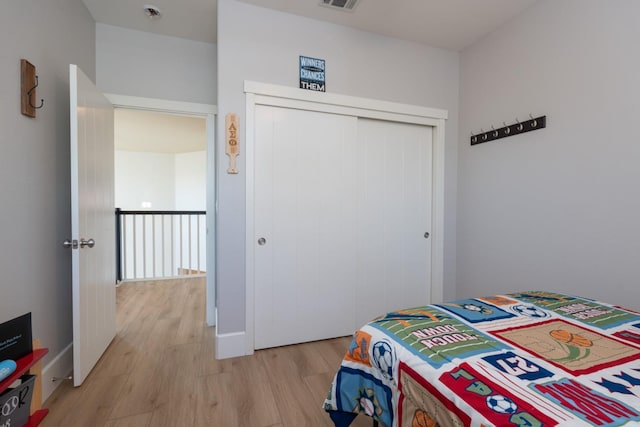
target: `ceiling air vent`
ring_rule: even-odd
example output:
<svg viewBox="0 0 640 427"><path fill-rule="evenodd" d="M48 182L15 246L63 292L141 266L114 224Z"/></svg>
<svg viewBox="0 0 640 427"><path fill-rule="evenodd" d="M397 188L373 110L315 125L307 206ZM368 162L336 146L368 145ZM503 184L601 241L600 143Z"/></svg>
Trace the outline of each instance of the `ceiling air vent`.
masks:
<svg viewBox="0 0 640 427"><path fill-rule="evenodd" d="M320 5L328 7L345 11L353 11L357 4L359 0L321 0Z"/></svg>

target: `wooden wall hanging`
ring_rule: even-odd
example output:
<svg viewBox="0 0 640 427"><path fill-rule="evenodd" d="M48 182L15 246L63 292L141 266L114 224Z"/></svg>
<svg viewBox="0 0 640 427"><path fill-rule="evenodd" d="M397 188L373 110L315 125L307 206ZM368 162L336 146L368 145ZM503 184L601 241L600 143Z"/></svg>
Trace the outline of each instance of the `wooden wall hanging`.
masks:
<svg viewBox="0 0 640 427"><path fill-rule="evenodd" d="M38 85L38 77L36 74L35 66L25 59L21 59L21 112L22 114L32 118L36 118L36 110L42 108L44 101L42 98L40 101L40 105L36 106L34 102L36 98L36 89Z"/></svg>
<svg viewBox="0 0 640 427"><path fill-rule="evenodd" d="M236 158L239 153L239 146L238 127L239 127L237 115L234 113L230 113L226 115L226 153L229 157L229 168L227 169L227 173L232 174L237 174L238 172L236 165Z"/></svg>

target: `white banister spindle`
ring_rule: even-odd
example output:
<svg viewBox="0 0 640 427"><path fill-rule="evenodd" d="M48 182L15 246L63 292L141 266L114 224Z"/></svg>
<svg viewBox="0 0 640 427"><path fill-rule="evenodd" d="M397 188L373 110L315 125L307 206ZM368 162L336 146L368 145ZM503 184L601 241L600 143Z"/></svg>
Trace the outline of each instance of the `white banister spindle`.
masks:
<svg viewBox="0 0 640 427"><path fill-rule="evenodd" d="M134 279L138 277L137 270L137 220L137 216L134 214L132 218L133 220L133 273L133 277Z"/></svg>
<svg viewBox="0 0 640 427"><path fill-rule="evenodd" d="M175 251L175 236L174 227L175 223L174 218L172 218L171 225L171 273L173 276L175 269L174 271L175 263L175 255L174 257Z"/></svg>
<svg viewBox="0 0 640 427"><path fill-rule="evenodd" d="M197 271L200 272L202 271L200 261L200 236L201 232L200 227L200 215L197 215L196 218L197 229L196 236L197 248L196 246L197 252Z"/></svg>
<svg viewBox="0 0 640 427"><path fill-rule="evenodd" d="M188 234L189 238L187 244L188 242L188 255L189 259L188 264L189 268L188 270L188 274L191 274L193 270L192 265L192 246L191 242L192 234L192 215L187 215L188 221Z"/></svg>
<svg viewBox="0 0 640 427"><path fill-rule="evenodd" d="M147 216L143 214L142 219L142 253L143 263L142 267L143 271L143 277L147 277L147 255L146 232L146 222Z"/></svg>
<svg viewBox="0 0 640 427"><path fill-rule="evenodd" d="M123 226L122 225L121 248L122 248L121 255L121 265L123 269L123 273L122 278L127 279L128 278L127 255L128 254L127 247L127 241L128 243L127 234L127 216L124 216L121 222Z"/></svg>
<svg viewBox="0 0 640 427"><path fill-rule="evenodd" d="M163 219L161 220L162 232L162 276L166 276L166 271L165 250L165 221L166 215L163 214L161 217Z"/></svg>
<svg viewBox="0 0 640 427"><path fill-rule="evenodd" d="M152 277L156 277L156 230L155 226L156 222L156 217L154 214L152 217Z"/></svg>
<svg viewBox="0 0 640 427"><path fill-rule="evenodd" d="M180 238L179 241L180 245L179 258L179 268L183 268L183 244L184 246L183 237L183 217L181 214L179 217L179 234Z"/></svg>

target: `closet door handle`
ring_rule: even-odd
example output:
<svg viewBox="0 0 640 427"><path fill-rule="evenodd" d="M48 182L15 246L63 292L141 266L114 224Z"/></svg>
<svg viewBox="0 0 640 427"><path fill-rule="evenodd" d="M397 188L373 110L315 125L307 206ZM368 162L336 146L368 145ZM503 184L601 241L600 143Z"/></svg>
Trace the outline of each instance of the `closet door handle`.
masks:
<svg viewBox="0 0 640 427"><path fill-rule="evenodd" d="M95 246L95 242L93 238L88 239L90 240L81 239L80 242L80 247L83 248L86 246L90 247L88 248L92 248Z"/></svg>

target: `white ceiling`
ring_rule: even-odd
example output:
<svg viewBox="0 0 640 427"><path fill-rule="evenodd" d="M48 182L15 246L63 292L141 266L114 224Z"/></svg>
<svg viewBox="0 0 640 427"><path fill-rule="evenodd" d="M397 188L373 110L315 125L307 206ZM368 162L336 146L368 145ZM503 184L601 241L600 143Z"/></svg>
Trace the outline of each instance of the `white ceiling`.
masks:
<svg viewBox="0 0 640 427"><path fill-rule="evenodd" d="M211 43L215 43L217 31L217 0L82 0L96 22L147 32ZM157 6L163 14L160 19L150 19L144 12L144 6L149 4Z"/></svg>
<svg viewBox="0 0 640 427"><path fill-rule="evenodd" d="M206 119L135 110L116 108L114 112L114 142L116 150L144 152L167 153L182 153L206 150Z"/></svg>
<svg viewBox="0 0 640 427"><path fill-rule="evenodd" d="M346 12L320 6L320 0L240 0L246 3L343 25L366 31L458 51L480 39L527 8L537 0L360 0L354 11ZM212 43L216 42L216 22L217 0L83 0L97 22L116 26ZM164 15L159 19L151 20L142 12L145 4L153 4L161 10Z"/></svg>
<svg viewBox="0 0 640 427"><path fill-rule="evenodd" d="M538 0L360 0L352 13L319 6L321 0L242 0L243 2L343 25L366 31L452 50L460 50L481 38Z"/></svg>

